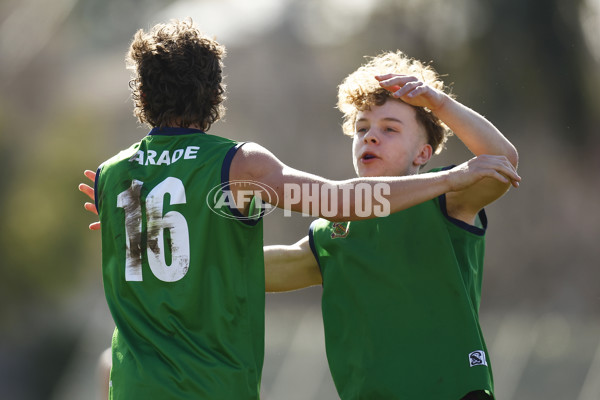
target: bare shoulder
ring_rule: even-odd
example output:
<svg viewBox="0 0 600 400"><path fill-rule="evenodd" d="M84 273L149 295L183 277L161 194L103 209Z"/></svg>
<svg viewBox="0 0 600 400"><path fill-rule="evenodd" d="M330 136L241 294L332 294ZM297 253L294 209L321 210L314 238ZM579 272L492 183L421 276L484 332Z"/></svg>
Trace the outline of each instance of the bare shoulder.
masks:
<svg viewBox="0 0 600 400"><path fill-rule="evenodd" d="M230 170L230 180L252 180L262 176L270 169L281 164L274 154L259 144L252 142L248 142L238 149L232 160Z"/></svg>

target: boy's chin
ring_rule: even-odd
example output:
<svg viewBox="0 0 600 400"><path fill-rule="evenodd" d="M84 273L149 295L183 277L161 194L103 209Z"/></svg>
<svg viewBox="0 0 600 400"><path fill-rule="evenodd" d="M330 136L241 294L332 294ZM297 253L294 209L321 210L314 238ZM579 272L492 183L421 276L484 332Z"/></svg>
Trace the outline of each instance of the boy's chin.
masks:
<svg viewBox="0 0 600 400"><path fill-rule="evenodd" d="M412 173L405 171L389 171L377 169L364 169L362 170L357 170L357 176L363 178L375 177L392 176L406 176Z"/></svg>
<svg viewBox="0 0 600 400"><path fill-rule="evenodd" d="M358 170L357 172L357 176L362 178L375 177L382 176L386 176L388 175L384 173L375 169L364 169L362 170Z"/></svg>

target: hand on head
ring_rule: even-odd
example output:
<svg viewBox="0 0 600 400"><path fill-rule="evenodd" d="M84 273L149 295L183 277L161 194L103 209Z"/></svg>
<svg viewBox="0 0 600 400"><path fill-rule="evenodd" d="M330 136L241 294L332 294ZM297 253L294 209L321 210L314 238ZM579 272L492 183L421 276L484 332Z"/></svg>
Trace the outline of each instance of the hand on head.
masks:
<svg viewBox="0 0 600 400"><path fill-rule="evenodd" d="M401 99L404 102L417 107L426 107L433 111L442 105L446 96L445 94L429 86L414 76L394 74L377 75L375 77L379 82L380 86L392 93L393 97Z"/></svg>

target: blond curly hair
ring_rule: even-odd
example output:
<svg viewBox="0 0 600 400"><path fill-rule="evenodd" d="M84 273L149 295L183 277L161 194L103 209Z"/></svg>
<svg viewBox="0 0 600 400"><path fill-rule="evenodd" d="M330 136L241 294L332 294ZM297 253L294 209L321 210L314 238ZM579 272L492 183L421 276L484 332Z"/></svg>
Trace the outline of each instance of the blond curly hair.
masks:
<svg viewBox="0 0 600 400"><path fill-rule="evenodd" d="M129 85L134 103L134 114L141 123L145 123L153 127L178 126L182 127L197 126L206 131L210 128L212 124L224 116L225 85L222 77L223 64L222 60L226 53L225 48L213 39L202 34L194 25L190 18L182 21L172 20L167 24L157 24L148 33L141 30L136 32L126 57L127 68L133 71Z"/></svg>
<svg viewBox="0 0 600 400"><path fill-rule="evenodd" d="M425 65L418 60L410 58L400 51L383 53L375 57L368 57L369 61L345 78L339 87L337 108L343 113L343 131L345 135L354 136L356 118L359 111L367 110L374 106L380 106L390 99L402 101L393 97L392 93L382 88L374 77L390 73L415 76L424 83L435 89L446 92L452 97L454 97L434 69L430 65ZM415 107L417 121L425 128L429 143L436 154L440 153L447 139L452 133L448 127L428 109L423 107Z"/></svg>

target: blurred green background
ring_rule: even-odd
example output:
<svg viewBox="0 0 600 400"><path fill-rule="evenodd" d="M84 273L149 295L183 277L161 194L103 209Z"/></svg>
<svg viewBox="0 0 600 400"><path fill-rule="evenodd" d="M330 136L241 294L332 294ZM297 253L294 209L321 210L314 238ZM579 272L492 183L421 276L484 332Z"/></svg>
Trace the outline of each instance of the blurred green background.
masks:
<svg viewBox="0 0 600 400"><path fill-rule="evenodd" d="M334 179L352 178L350 140L341 134L341 114L335 109L337 85L369 55L399 49L416 58L432 62L462 102L487 116L519 148L522 185L488 208L489 226L481 319L494 366L498 399L600 399L600 289L599 283L600 193L600 0L255 0L170 1L166 0L5 0L0 5L0 254L0 398L7 399L87 400L99 398L96 362L102 350L109 346L113 326L103 298L100 268L100 235L86 230L93 217L81 207L86 197L76 190L84 169L91 169L147 133L132 116L124 57L134 31L173 18L192 17L195 23L226 46L227 116L210 133L263 144L289 165ZM337 399L325 360L319 303L320 287L291 293L267 295L267 331L263 399ZM311 219L274 212L265 218L265 244L292 243L306 234ZM430 162L431 167L461 162L470 156L454 137L444 153Z"/></svg>

